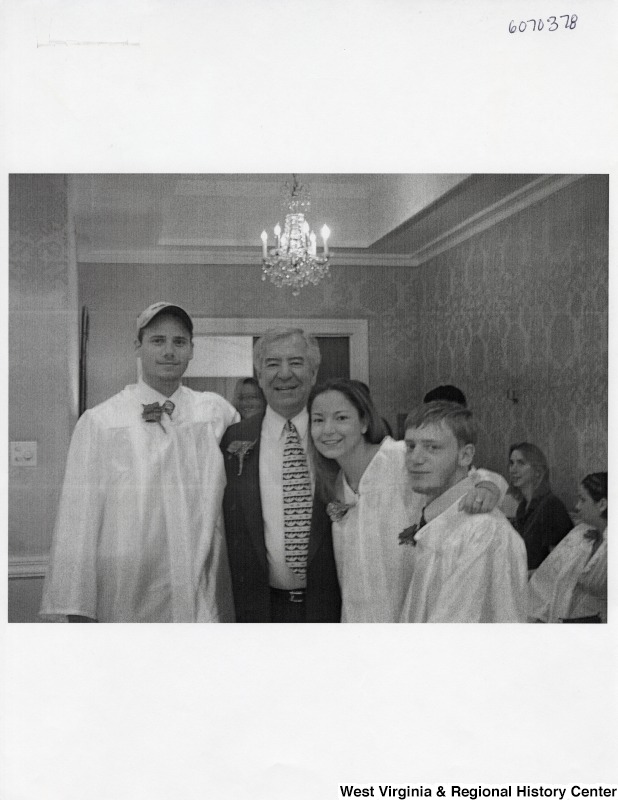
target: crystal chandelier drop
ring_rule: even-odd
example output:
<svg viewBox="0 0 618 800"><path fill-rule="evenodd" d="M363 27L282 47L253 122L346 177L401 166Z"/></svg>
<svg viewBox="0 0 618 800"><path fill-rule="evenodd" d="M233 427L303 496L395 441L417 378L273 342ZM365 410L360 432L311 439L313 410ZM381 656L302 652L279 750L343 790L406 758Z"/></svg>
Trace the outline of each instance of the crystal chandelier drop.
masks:
<svg viewBox="0 0 618 800"><path fill-rule="evenodd" d="M286 214L283 232L278 222L275 227L276 247L268 251L268 235L265 230L261 233L263 270L262 281L268 277L279 288L290 285L293 296L298 296L301 288L310 284L317 284L329 273L330 255L328 247L329 229L325 224L320 231L323 242L323 256L317 256L316 236L304 216L310 210L310 196L308 186L298 183L297 176L293 174L293 183L284 185Z"/></svg>

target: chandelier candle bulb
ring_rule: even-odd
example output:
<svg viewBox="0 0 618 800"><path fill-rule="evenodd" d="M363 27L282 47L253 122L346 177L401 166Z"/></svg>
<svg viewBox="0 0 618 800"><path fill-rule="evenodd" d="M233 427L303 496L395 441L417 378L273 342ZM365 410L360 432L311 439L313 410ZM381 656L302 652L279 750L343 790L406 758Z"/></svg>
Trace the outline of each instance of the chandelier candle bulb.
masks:
<svg viewBox="0 0 618 800"><path fill-rule="evenodd" d="M311 230L310 237L310 254L312 255L316 255L317 251L317 246L316 242L317 238L315 233Z"/></svg>
<svg viewBox="0 0 618 800"><path fill-rule="evenodd" d="M264 259L266 259L268 255L267 250L267 242L268 236L266 231L264 230L261 235L262 245L262 255Z"/></svg>
<svg viewBox="0 0 618 800"><path fill-rule="evenodd" d="M328 256L328 239L330 235L330 230L327 225L324 225L320 232L323 239L324 247L324 256Z"/></svg>
<svg viewBox="0 0 618 800"><path fill-rule="evenodd" d="M281 246L281 239L280 241L281 233L281 227L279 223L278 222L274 229L274 233L276 237L277 241L277 249L279 250Z"/></svg>

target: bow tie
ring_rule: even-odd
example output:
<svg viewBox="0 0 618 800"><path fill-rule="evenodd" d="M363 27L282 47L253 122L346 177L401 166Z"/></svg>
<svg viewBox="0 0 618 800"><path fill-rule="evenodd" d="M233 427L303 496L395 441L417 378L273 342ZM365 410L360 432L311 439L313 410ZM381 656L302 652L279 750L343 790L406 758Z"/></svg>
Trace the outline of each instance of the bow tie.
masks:
<svg viewBox="0 0 618 800"><path fill-rule="evenodd" d="M427 524L423 508L419 522L406 529L399 534L399 544L411 544L412 546L416 546L416 535L419 531L422 528Z"/></svg>
<svg viewBox="0 0 618 800"><path fill-rule="evenodd" d="M150 404L142 404L143 406L142 418L147 422L156 422L161 424L161 418L163 413L167 413L171 419L171 417L175 407L175 405L172 401L168 399L162 405L157 402Z"/></svg>

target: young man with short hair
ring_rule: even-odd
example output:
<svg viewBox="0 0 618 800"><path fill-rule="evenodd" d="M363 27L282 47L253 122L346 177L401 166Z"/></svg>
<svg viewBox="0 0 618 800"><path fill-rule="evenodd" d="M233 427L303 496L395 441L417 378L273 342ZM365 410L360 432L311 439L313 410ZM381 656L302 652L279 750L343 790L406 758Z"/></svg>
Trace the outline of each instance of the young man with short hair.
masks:
<svg viewBox="0 0 618 800"><path fill-rule="evenodd" d="M219 443L227 427L240 418L233 406L217 394L195 392L181 385L181 379L193 355L193 322L181 306L159 301L142 312L137 319L135 349L141 361L142 379L82 415L75 428L70 447L41 610L42 616L65 617L74 622L219 622L219 607L232 605L220 592L231 591L225 583L226 564L221 511L225 474Z"/></svg>
<svg viewBox="0 0 618 800"><path fill-rule="evenodd" d="M414 571L402 612L401 622L526 622L527 572L525 544L498 509L484 515L469 515L459 509L459 500L470 489L468 471L474 457L476 433L472 412L456 403L437 401L420 406L409 415L405 422L406 465L413 489L427 498L422 523L414 535L407 537L407 545L415 547Z"/></svg>

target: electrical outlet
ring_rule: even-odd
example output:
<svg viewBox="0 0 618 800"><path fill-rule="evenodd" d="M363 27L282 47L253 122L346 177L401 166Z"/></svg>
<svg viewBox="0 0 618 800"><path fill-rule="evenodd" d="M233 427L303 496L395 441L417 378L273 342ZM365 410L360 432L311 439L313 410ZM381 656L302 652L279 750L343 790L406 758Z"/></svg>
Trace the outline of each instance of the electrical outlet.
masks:
<svg viewBox="0 0 618 800"><path fill-rule="evenodd" d="M15 441L10 443L10 464L14 466L37 467L37 441Z"/></svg>

